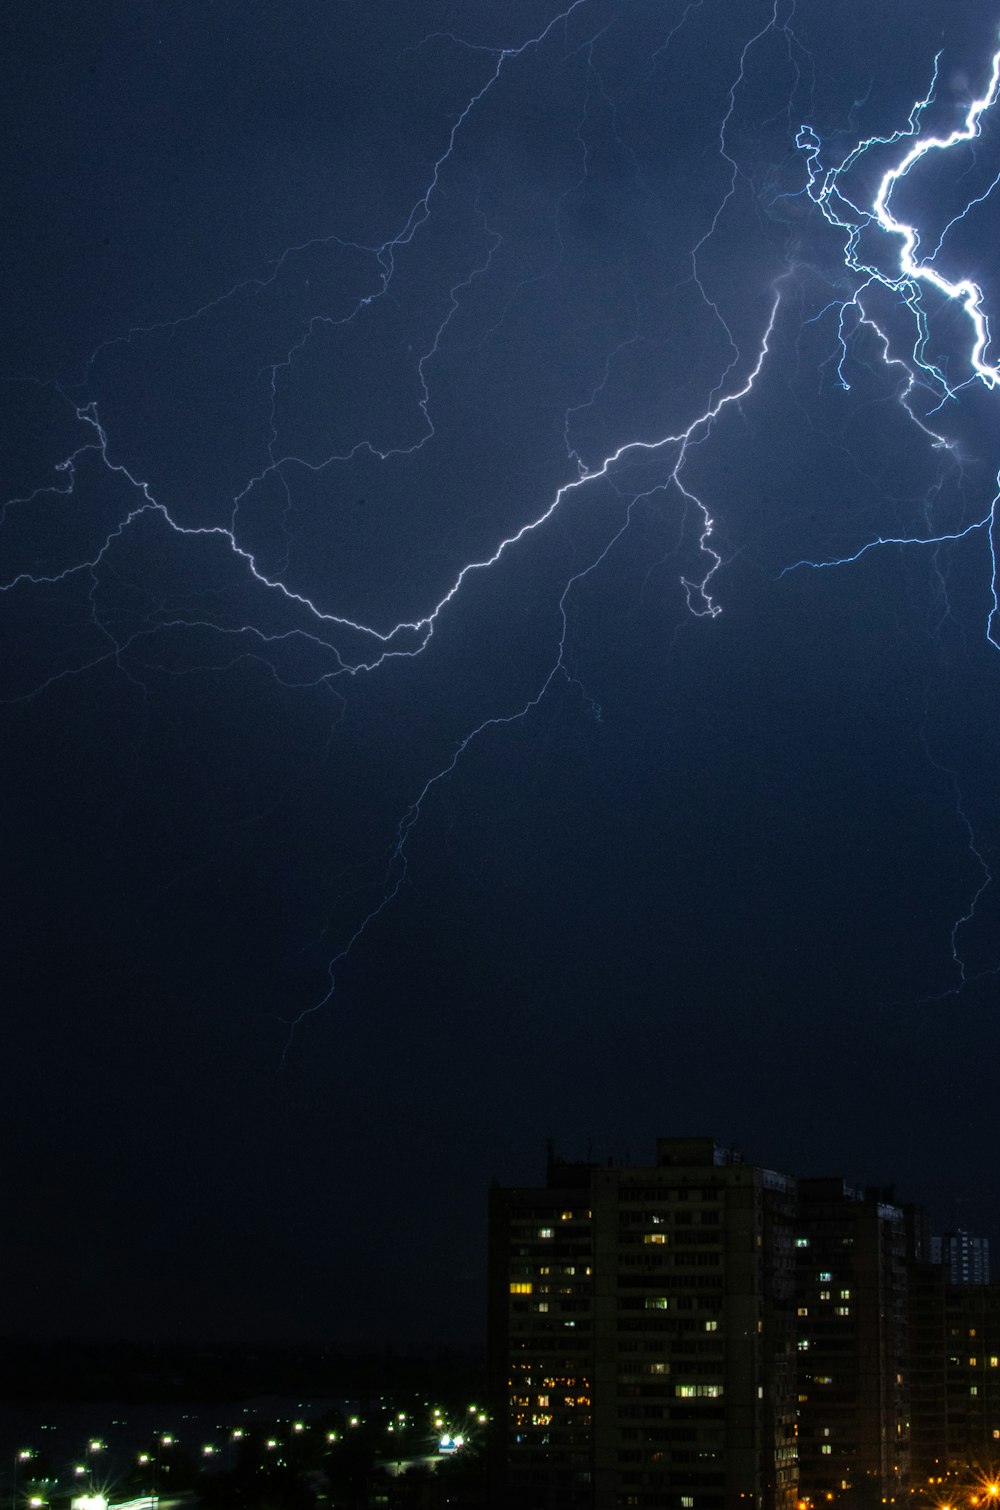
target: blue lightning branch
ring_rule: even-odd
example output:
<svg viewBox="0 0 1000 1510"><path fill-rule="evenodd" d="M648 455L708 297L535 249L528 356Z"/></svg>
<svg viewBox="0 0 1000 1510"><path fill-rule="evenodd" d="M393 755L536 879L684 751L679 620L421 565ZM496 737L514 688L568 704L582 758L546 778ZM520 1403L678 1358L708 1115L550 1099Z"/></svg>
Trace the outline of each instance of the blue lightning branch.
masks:
<svg viewBox="0 0 1000 1510"><path fill-rule="evenodd" d="M845 392L850 385L846 376L848 311L877 336L886 367L898 367L904 378L898 397L908 416L938 449L955 447L927 421L964 388L978 382L991 392L1000 382L1000 368L992 358L990 328L981 288L971 277L949 279L934 265L950 232L1000 184L1000 173L948 220L928 256L922 254L919 227L898 217L891 206L895 189L931 153L946 153L981 136L983 116L995 106L1000 90L1000 48L992 56L986 88L967 106L962 124L944 135L922 135L923 117L935 100L940 56L935 58L929 90L911 108L906 125L890 135L862 138L835 167L823 168L821 139L809 124L801 126L796 144L806 157L807 179L805 192L831 226L844 234L844 265L861 279L850 298L825 308L837 308L839 350L838 377ZM801 559L783 568L780 577L802 568L821 570L848 566L885 547L934 549L982 535L989 562L989 609L984 630L989 645L1000 648L996 633L998 606L996 527L1000 488L1000 472L996 490L981 515L960 529L919 534L880 534L865 541L849 555L821 560ZM932 757L925 731L921 734L929 763L951 779L957 820L966 834L968 852L980 874L966 911L953 922L949 945L961 990L971 977L959 947L960 933L974 920L979 903L994 878L971 820L958 774ZM960 309L968 326L967 371L961 382L953 385L929 354L934 314L923 303L925 289ZM865 293L879 287L889 291L912 317L913 343L908 359L892 355L889 334L865 305ZM870 203L856 204L850 189L850 175L869 154L907 144L901 154L882 174ZM883 260L867 261L861 250L869 232L883 233L877 241ZM920 387L938 395L925 416L918 415L912 404Z"/></svg>
<svg viewBox="0 0 1000 1510"><path fill-rule="evenodd" d="M331 1002L341 968L397 897L407 880L410 842L429 797L451 777L467 751L494 731L525 722L558 681L573 687L596 713L568 661L569 605L575 589L605 564L630 528L637 505L654 493L673 497L695 520L702 572L679 578L692 617L713 620L722 611L712 592L724 558L714 541L713 512L685 478L691 455L708 441L722 415L748 399L769 355L785 284L778 278L751 352L744 352L706 283L700 262L738 188L742 174L729 134L752 54L768 38L782 38L797 82L800 51L790 24L795 7L775 0L767 20L742 47L719 127L717 149L726 182L705 230L690 249L688 278L727 345L701 409L668 433L631 436L588 465L571 426L596 401L629 337L610 353L588 399L566 409L564 428L569 476L526 521L458 570L444 594L424 612L386 627L334 612L284 581L289 552L269 569L243 539L242 512L263 484L274 478L284 490L284 534L289 541L290 477L298 471L314 475L363 455L380 462L414 455L435 437L432 370L463 301L490 269L502 240L477 196L475 204L483 250L472 266L452 283L442 314L416 358L418 435L388 446L369 436L336 453L312 458L282 451L278 415L282 386L308 342L320 331L349 326L392 294L401 257L428 224L465 126L507 72L586 12L591 0L572 0L537 33L515 46L484 47L447 32L429 36L487 59L487 74L454 117L424 185L396 232L377 246L326 236L286 249L262 277L244 280L187 315L129 331L93 351L86 374L110 348L158 332L174 333L238 297L264 292L302 254L322 247L355 252L374 268L367 290L341 311L314 314L279 358L263 369L268 389L266 464L233 496L228 521L195 525L178 520L135 465L121 460L95 399L72 406L87 437L56 466L56 481L9 500L0 513L0 526L46 497L72 499L82 468L96 466L128 490L133 502L86 556L46 571L21 570L0 583L0 596L72 581L89 581L88 602L101 647L8 701L34 700L59 682L112 664L145 692L142 669L159 669L152 644L166 633L196 630L219 638L220 658L191 670L224 670L246 659L260 660L283 687L325 687L343 702L342 685L423 655L469 583L523 548L583 493L604 482L621 502L603 539L563 583L557 600L558 632L547 668L530 695L482 719L458 740L447 759L426 778L401 816L387 850L375 901L329 962L327 988L288 1024L286 1055L299 1024ZM927 156L973 141L1000 88L1000 51L995 53L986 91L970 104L961 127L944 136L921 136L923 118L933 100L937 69L927 94L914 104L905 127L891 135L861 140L835 168L823 168L820 137L806 124L796 138L806 164L805 194L844 240L846 269L858 280L853 294L837 306L843 386L848 325L852 317L878 333L885 361L906 373L900 396L905 411L935 447L951 445L914 407L918 386L952 402L965 383L1000 384L981 289L972 279L949 280L933 265L949 231L1000 182L1000 176L945 227L931 256L921 258L919 231L894 214L893 191ZM297 627L281 630L162 608L124 636L102 617L98 583L126 534L142 528L177 537L235 560L254 589L303 616ZM961 529L929 536L877 536L839 560L798 561L784 569L842 567L883 546L943 546L981 533L990 545L992 600L987 633L992 644L998 605L994 525L999 491L981 517ZM967 380L953 386L929 354L932 317L923 306L924 291L960 308L970 328ZM890 338L866 306L865 294L878 285L908 309L916 329L909 360L890 355ZM882 177L869 207L857 206L850 197L850 175L870 152L905 148ZM588 92L577 129L583 182L588 173L587 120L595 97L607 98L594 68L593 48L605 25L564 55L587 54ZM269 656L283 646L303 646L320 662L314 675L300 679L279 673ZM662 468L654 488L630 496L618 485L625 468L646 458ZM650 73L704 0L691 0L652 58ZM861 244L873 230L894 253L878 263L865 260ZM959 799L959 812L984 873L969 916L992 878ZM960 964L956 940L968 917L962 917L952 932L953 955ZM521 284L499 315L502 324Z"/></svg>

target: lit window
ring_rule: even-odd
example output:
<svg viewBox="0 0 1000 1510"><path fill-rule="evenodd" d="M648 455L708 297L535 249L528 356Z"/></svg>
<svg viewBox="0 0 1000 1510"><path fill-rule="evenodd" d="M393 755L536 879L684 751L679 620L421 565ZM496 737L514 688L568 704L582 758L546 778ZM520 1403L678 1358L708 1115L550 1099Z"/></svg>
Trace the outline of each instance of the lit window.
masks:
<svg viewBox="0 0 1000 1510"><path fill-rule="evenodd" d="M723 1386L719 1384L694 1384L682 1385L678 1384L675 1388L675 1396L682 1398L720 1398L723 1393Z"/></svg>
<svg viewBox="0 0 1000 1510"><path fill-rule="evenodd" d="M822 1300L830 1300L831 1296L831 1292L828 1290L821 1290L819 1293L819 1298Z"/></svg>
<svg viewBox="0 0 1000 1510"><path fill-rule="evenodd" d="M835 1309L835 1314L844 1317L849 1316L850 1312L850 1308L847 1306L837 1306Z"/></svg>
<svg viewBox="0 0 1000 1510"><path fill-rule="evenodd" d="M989 1366L992 1368L997 1368L1000 1361L997 1355L991 1355L989 1359Z"/></svg>
<svg viewBox="0 0 1000 1510"><path fill-rule="evenodd" d="M706 1320L704 1324L704 1328L706 1332L713 1332L718 1330L718 1321L713 1319L714 1320Z"/></svg>
<svg viewBox="0 0 1000 1510"><path fill-rule="evenodd" d="M644 1235L644 1244L651 1244L662 1245L666 1243L666 1236L662 1233L648 1233Z"/></svg>
<svg viewBox="0 0 1000 1510"><path fill-rule="evenodd" d="M808 1307L803 1306L797 1309L797 1315L800 1317L804 1317L808 1316Z"/></svg>
<svg viewBox="0 0 1000 1510"><path fill-rule="evenodd" d="M533 1287L531 1282L511 1282L509 1288L511 1294L531 1294Z"/></svg>
<svg viewBox="0 0 1000 1510"><path fill-rule="evenodd" d="M659 1296L646 1297L644 1304L644 1309L659 1309L664 1310L669 1309L669 1297Z"/></svg>
<svg viewBox="0 0 1000 1510"><path fill-rule="evenodd" d="M681 1495L680 1502L681 1507L693 1507L695 1502L693 1495Z"/></svg>
<svg viewBox="0 0 1000 1510"><path fill-rule="evenodd" d="M551 1239L554 1235L554 1229L549 1227L544 1227L539 1229L538 1236L541 1239Z"/></svg>
<svg viewBox="0 0 1000 1510"><path fill-rule="evenodd" d="M560 1213L560 1219L563 1221L572 1220L573 1216L573 1212L570 1210L565 1210Z"/></svg>
<svg viewBox="0 0 1000 1510"><path fill-rule="evenodd" d="M535 1308L538 1313L547 1313L549 1309L549 1302L539 1302Z"/></svg>
<svg viewBox="0 0 1000 1510"><path fill-rule="evenodd" d="M973 1367L973 1368L977 1366L977 1358L974 1356L970 1356L968 1361L969 1367Z"/></svg>
<svg viewBox="0 0 1000 1510"><path fill-rule="evenodd" d="M820 1282L830 1282L832 1279L832 1271L819 1271L818 1277Z"/></svg>
<svg viewBox="0 0 1000 1510"><path fill-rule="evenodd" d="M797 1343L797 1347L799 1351L808 1351L810 1343L808 1339L799 1339Z"/></svg>
<svg viewBox="0 0 1000 1510"><path fill-rule="evenodd" d="M548 1394L538 1394L538 1407L548 1407L550 1402Z"/></svg>
<svg viewBox="0 0 1000 1510"><path fill-rule="evenodd" d="M805 1248L809 1247L809 1239L806 1237L800 1237L795 1239L795 1246L798 1248Z"/></svg>
<svg viewBox="0 0 1000 1510"><path fill-rule="evenodd" d="M821 1447L821 1453L827 1455L832 1455L832 1446L828 1443L824 1443Z"/></svg>
<svg viewBox="0 0 1000 1510"><path fill-rule="evenodd" d="M851 1293L850 1288L842 1288L840 1291L840 1298L844 1300L850 1299Z"/></svg>
<svg viewBox="0 0 1000 1510"><path fill-rule="evenodd" d="M978 1396L978 1386L974 1385L969 1389L970 1396Z"/></svg>
<svg viewBox="0 0 1000 1510"><path fill-rule="evenodd" d="M660 1362L647 1365L648 1372L652 1375L664 1375L669 1374L671 1366L670 1363Z"/></svg>

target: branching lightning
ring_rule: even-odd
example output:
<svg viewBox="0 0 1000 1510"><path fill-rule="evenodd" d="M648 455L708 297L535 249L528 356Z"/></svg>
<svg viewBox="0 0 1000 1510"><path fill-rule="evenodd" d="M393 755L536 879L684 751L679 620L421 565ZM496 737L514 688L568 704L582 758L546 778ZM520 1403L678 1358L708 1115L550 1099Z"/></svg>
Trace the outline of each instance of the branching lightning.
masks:
<svg viewBox="0 0 1000 1510"><path fill-rule="evenodd" d="M609 348L602 366L564 416L566 480L524 510L523 521L462 564L436 600L394 622L339 611L294 584L287 549L296 477L315 477L362 458L381 465L415 457L436 439L434 373L467 299L492 270L504 243L474 165L477 251L448 285L440 312L412 353L417 429L388 442L373 431L315 456L284 447L280 415L285 386L303 355L321 335L349 329L394 299L404 257L432 227L470 123L519 64L549 48L560 61L585 58L588 90L578 122L579 180L563 191L552 219L560 255L560 206L588 179L591 168L586 132L591 104L616 112L593 62L596 43L624 19L597 21L580 39L569 30L587 23L592 0L572 0L534 34L514 45L490 48L449 33L432 33L423 43L450 46L484 62L484 74L451 120L425 180L395 232L375 246L344 237L319 237L283 251L262 277L248 278L191 312L101 343L90 356L84 386L110 351L157 333L173 335L237 300L265 293L306 252L350 253L366 268L366 290L335 310L316 312L260 372L267 391L266 442L256 467L210 523L189 523L127 452L93 393L70 401L84 440L55 465L55 479L7 500L0 513L0 529L49 500L75 498L82 471L97 473L131 500L87 551L42 568L25 566L0 581L0 598L84 581L97 646L6 700L27 703L69 679L113 666L146 696L145 676L157 666L153 644L167 635L196 630L220 646L217 655L197 664L221 671L246 658L260 660L284 687L325 686L341 702L347 685L427 654L436 635L459 611L472 584L533 546L553 523L604 486L611 496L603 536L564 574L554 605L555 640L534 690L476 722L416 788L387 846L375 899L329 961L327 987L289 1023L285 1053L299 1024L331 1002L341 968L399 895L408 878L411 840L431 794L448 781L469 749L496 730L526 721L560 680L590 702L570 663L570 607L575 589L609 562L643 502L655 494L691 517L699 570L678 574L677 584L692 618L713 620L722 612L715 581L726 559L716 539L713 511L690 478L689 463L726 415L751 397L771 353L788 274L772 277L754 340L749 344L728 323L704 265L743 177L731 128L758 48L782 43L794 88L801 54L792 26L795 5L778 0L739 50L713 149L723 182L688 253L688 279L723 350L698 402L660 428L630 431L590 462L578 433L633 335ZM800 127L795 144L805 157L805 195L842 239L851 294L836 301L840 383L846 390L849 333L860 325L876 335L886 367L902 373L899 401L930 446L953 448L936 413L970 385L1000 386L983 291L972 277L948 279L936 264L951 230L1000 183L1000 174L941 229L932 252L923 257L920 229L893 206L902 186L931 157L975 141L1000 92L1000 48L984 88L953 132L923 135L923 121L934 103L938 72L900 130L860 141L833 167L823 166L823 142L810 125ZM126 632L102 611L100 584L125 539L143 530L229 564L259 601L296 615L292 625L275 628L264 612L250 622L163 602ZM839 558L796 560L781 572L849 566L883 547L941 548L978 537L987 542L991 573L987 637L997 648L996 512L1000 493L972 521L937 533L880 533ZM281 489L286 552L273 563L252 543L246 519L269 484ZM951 378L933 342L940 311L950 304L960 311L969 333L961 380ZM952 929L952 953L965 982L956 939L993 878L955 782L957 809L982 876L970 909ZM912 320L913 344L904 358L872 295L881 291ZM652 75L703 2L692 0L663 24L663 39L649 61ZM654 486L632 492L625 476L641 460L659 469ZM309 670L299 674L277 664L277 651L309 649ZM890 153L869 203L858 202L868 166ZM518 281L486 337L502 328L528 279Z"/></svg>
<svg viewBox="0 0 1000 1510"><path fill-rule="evenodd" d="M844 234L844 266L860 280L849 299L838 303L839 377L844 390L850 387L843 368L848 355L846 325L849 310L877 335L885 365L899 367L905 378L898 398L910 419L940 449L953 445L928 419L956 399L963 388L979 383L992 392L1000 382L1000 369L991 355L991 333L982 289L972 277L947 278L935 265L950 232L999 185L1000 173L946 222L928 256L921 255L921 229L895 212L892 203L897 188L932 154L945 154L980 137L984 118L1000 97L1000 48L992 54L985 90L968 104L961 125L944 134L922 134L923 117L935 101L940 56L935 58L929 91L913 104L905 126L888 135L862 138L834 167L823 168L821 140L810 125L802 125L796 141L807 163L806 193L832 227ZM986 639L995 649L998 604L996 535L1000 474L996 475L996 490L980 516L959 529L902 535L876 535L842 557L798 560L783 568L781 576L804 567L816 570L849 566L883 547L936 549L981 535L989 562L989 606L985 626ZM968 849L980 875L967 909L951 926L950 945L960 990L970 976L959 946L961 931L975 918L978 904L993 882L993 873L969 817L958 774L948 769L954 795L956 816L966 834ZM961 347L966 370L960 382L952 382L930 352L935 315L925 304L925 293L938 296L941 310L957 305L968 325L968 347ZM908 359L894 356L889 331L866 306L865 294L878 287L888 291L911 316L913 337ZM910 142L882 173L870 202L859 202L850 180L872 155L891 150ZM912 402L918 389L934 396L920 415ZM939 770L943 769L930 752L924 732L922 736L929 761ZM879 254L870 258L862 248L871 241Z"/></svg>

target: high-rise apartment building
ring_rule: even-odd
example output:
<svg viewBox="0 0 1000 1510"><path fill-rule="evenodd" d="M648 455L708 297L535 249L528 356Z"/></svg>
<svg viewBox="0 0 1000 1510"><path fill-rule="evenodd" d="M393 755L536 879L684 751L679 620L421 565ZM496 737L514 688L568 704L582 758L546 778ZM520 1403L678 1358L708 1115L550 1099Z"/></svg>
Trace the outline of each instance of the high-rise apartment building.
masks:
<svg viewBox="0 0 1000 1510"><path fill-rule="evenodd" d="M489 1386L494 1424L491 1469L494 1504L501 1510L518 1505L533 1510L590 1510L594 1503L594 1454L592 1396L595 1361L595 1262L592 1166L557 1164L550 1155L547 1186L541 1189L493 1189L490 1194L488 1341Z"/></svg>
<svg viewBox="0 0 1000 1510"><path fill-rule="evenodd" d="M954 1474L971 1468L994 1472L1000 1462L1000 1288L990 1285L961 1284L948 1284L945 1289L946 1350L945 1354L946 1436L948 1466Z"/></svg>
<svg viewBox="0 0 1000 1510"><path fill-rule="evenodd" d="M796 1300L800 1487L804 1499L816 1505L844 1500L855 1506L879 1506L898 1498L909 1480L909 1420L907 1376L907 1226L904 1211L878 1193L856 1189L840 1179L800 1180L795 1245L797 1265Z"/></svg>
<svg viewBox="0 0 1000 1510"><path fill-rule="evenodd" d="M960 1229L931 1238L931 1261L944 1265L950 1285L970 1284L975 1285L986 1285L990 1283L989 1239Z"/></svg>
<svg viewBox="0 0 1000 1510"><path fill-rule="evenodd" d="M940 1263L912 1263L907 1270L908 1354L907 1380L909 1388L911 1481L921 1487L947 1473L950 1457L947 1426L947 1352L948 1322L946 1306L946 1274Z"/></svg>
<svg viewBox="0 0 1000 1510"><path fill-rule="evenodd" d="M655 1163L647 1167L550 1164L545 1188L493 1191L490 1218L490 1368L497 1446L493 1477L494 1505L508 1510L615 1510L626 1505L658 1510L791 1510L797 1500L795 1431L794 1182L785 1176L744 1163L739 1155L705 1138L658 1140Z"/></svg>

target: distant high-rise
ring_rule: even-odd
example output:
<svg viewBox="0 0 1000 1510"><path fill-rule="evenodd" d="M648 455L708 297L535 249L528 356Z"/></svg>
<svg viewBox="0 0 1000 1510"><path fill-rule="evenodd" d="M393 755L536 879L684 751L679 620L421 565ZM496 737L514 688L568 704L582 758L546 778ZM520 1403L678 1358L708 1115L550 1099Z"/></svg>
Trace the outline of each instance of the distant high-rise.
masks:
<svg viewBox="0 0 1000 1510"><path fill-rule="evenodd" d="M743 1505L760 1510L791 1510L796 1503L793 1180L749 1164L708 1138L658 1140L655 1165L643 1167L568 1165L550 1161L546 1187L493 1190L490 1219L490 1367L493 1410L499 1428L493 1478L494 1504L506 1510L614 1510L627 1505L656 1510L724 1510Z"/></svg>
<svg viewBox="0 0 1000 1510"><path fill-rule="evenodd" d="M989 1240L985 1237L975 1235L961 1229L931 1238L931 1262L945 1265L948 1281L952 1285L966 1284L981 1285L990 1284Z"/></svg>

